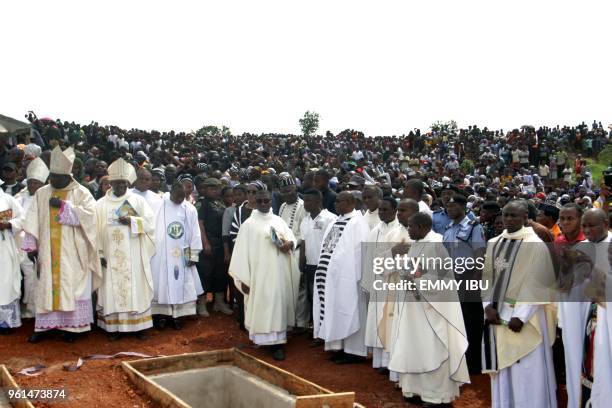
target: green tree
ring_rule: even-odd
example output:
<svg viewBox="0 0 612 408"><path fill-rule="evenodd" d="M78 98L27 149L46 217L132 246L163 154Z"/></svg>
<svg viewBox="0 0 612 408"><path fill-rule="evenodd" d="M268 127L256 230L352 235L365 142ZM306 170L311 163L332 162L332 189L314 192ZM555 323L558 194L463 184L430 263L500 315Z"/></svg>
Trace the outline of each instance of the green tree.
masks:
<svg viewBox="0 0 612 408"><path fill-rule="evenodd" d="M305 111L303 118L299 119L299 124L305 137L315 134L319 126L319 114L315 112Z"/></svg>
<svg viewBox="0 0 612 408"><path fill-rule="evenodd" d="M441 121L438 121L434 122L431 126L431 130L433 131L447 133L454 133L457 129L457 125L456 121L452 120L450 120L445 122Z"/></svg>
<svg viewBox="0 0 612 408"><path fill-rule="evenodd" d="M231 135L230 129L225 126L219 127L211 125L206 125L199 129L196 133L197 136L209 137L220 136L227 136Z"/></svg>

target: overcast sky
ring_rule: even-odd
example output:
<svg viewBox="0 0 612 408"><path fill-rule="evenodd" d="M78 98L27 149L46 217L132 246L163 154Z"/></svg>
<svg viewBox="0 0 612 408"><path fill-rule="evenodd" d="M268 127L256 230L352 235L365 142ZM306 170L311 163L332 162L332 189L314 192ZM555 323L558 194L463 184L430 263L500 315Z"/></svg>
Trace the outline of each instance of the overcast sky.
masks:
<svg viewBox="0 0 612 408"><path fill-rule="evenodd" d="M21 119L30 108L39 115L84 123L115 124L126 128L194 130L205 124L229 126L233 132L299 132L298 120L307 109L321 114L320 132L355 128L370 135L407 133L413 127L427 128L433 121L455 119L461 127L470 124L506 129L526 124L573 124L580 121L612 123L612 1L521 0L509 1L355 1L320 0L296 1L139 1L131 0L47 1L7 0L0 2L0 113Z"/></svg>

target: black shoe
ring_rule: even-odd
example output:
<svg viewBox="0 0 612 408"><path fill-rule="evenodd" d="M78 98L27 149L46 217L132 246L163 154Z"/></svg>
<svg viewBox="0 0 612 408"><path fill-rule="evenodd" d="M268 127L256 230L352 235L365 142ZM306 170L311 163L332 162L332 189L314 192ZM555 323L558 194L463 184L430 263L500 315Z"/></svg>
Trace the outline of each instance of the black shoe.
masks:
<svg viewBox="0 0 612 408"><path fill-rule="evenodd" d="M44 332L35 332L28 338L28 342L33 343L38 343L42 340L44 336Z"/></svg>
<svg viewBox="0 0 612 408"><path fill-rule="evenodd" d="M404 397L404 401L415 405L422 405L423 403L423 402L420 397L421 396L413 396L411 397Z"/></svg>
<svg viewBox="0 0 612 408"><path fill-rule="evenodd" d="M379 374L384 375L389 375L389 371L388 368L384 367L381 367L376 369Z"/></svg>
<svg viewBox="0 0 612 408"><path fill-rule="evenodd" d="M350 354L344 354L346 355L342 358L336 361L337 364L342 364L340 365L349 364L358 364L362 363L366 361L365 357L358 356Z"/></svg>
<svg viewBox="0 0 612 408"><path fill-rule="evenodd" d="M150 339L149 338L149 337L145 332L144 330L143 330L136 333L136 337L137 339L142 341Z"/></svg>
<svg viewBox="0 0 612 408"><path fill-rule="evenodd" d="M313 339L310 344L309 346L312 348L318 347L325 344L324 340L320 339Z"/></svg>
<svg viewBox="0 0 612 408"><path fill-rule="evenodd" d="M14 331L10 328L0 328L0 335L11 335L13 332Z"/></svg>
<svg viewBox="0 0 612 408"><path fill-rule="evenodd" d="M182 322L181 322L176 318L174 318L172 322L172 326L174 330L182 330L183 326Z"/></svg>
<svg viewBox="0 0 612 408"><path fill-rule="evenodd" d="M165 330L167 321L166 322L166 318L161 317L158 317L154 318L154 326L156 329L161 331Z"/></svg>
<svg viewBox="0 0 612 408"><path fill-rule="evenodd" d="M118 332L114 332L109 335L109 340L110 342L114 342L120 339L121 335L122 334Z"/></svg>
<svg viewBox="0 0 612 408"><path fill-rule="evenodd" d="M452 404L448 404L442 403L443 404L438 404L427 402L423 402L422 406L426 408L445 408L452 407Z"/></svg>
<svg viewBox="0 0 612 408"><path fill-rule="evenodd" d="M303 327L297 327L292 330L291 334L295 336L299 336L305 334L309 330Z"/></svg>
<svg viewBox="0 0 612 408"><path fill-rule="evenodd" d="M74 343L77 337L75 333L69 332L65 332L62 337L63 337L63 341L67 343Z"/></svg>
<svg viewBox="0 0 612 408"><path fill-rule="evenodd" d="M273 359L277 361L281 361L285 360L285 354L282 346L277 348L276 349L273 353Z"/></svg>
<svg viewBox="0 0 612 408"><path fill-rule="evenodd" d="M336 362L341 359L342 359L345 357L345 353L342 351L335 351L337 352L332 352L330 357L329 358L330 361L332 361Z"/></svg>

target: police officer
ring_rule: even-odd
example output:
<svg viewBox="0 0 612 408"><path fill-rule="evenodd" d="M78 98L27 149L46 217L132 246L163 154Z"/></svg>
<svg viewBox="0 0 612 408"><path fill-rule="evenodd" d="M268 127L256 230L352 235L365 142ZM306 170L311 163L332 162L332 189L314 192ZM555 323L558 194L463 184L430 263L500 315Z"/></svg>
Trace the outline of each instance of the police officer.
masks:
<svg viewBox="0 0 612 408"><path fill-rule="evenodd" d="M473 374L481 373L481 342L483 327L483 311L482 302L479 290L470 290L465 286L469 282L474 282L481 277L482 270L478 266L483 265L486 243L482 226L475 220L470 220L466 213L467 198L460 194L454 194L448 200L446 207L448 215L451 220L444 231L443 238L450 257L454 259L455 271L455 279L461 283L459 293L460 301L469 344L466 356L469 372ZM467 263L465 259L472 259L472 262ZM481 263L476 262L480 257ZM463 258L460 263L459 258Z"/></svg>
<svg viewBox="0 0 612 408"><path fill-rule="evenodd" d="M442 203L442 208L433 212L432 220L433 224L432 228L435 232L443 235L447 227L451 222L451 218L448 214L447 210L447 206L448 202L453 195L459 193L458 189L454 186L450 184L445 184L442 188L440 195ZM476 216L470 211L466 214L470 220L475 220Z"/></svg>
<svg viewBox="0 0 612 408"><path fill-rule="evenodd" d="M225 296L229 283L227 270L224 261L224 253L222 239L222 220L225 208L221 199L221 182L215 178L207 178L200 182L199 189L204 192L204 197L200 202L200 207L198 211L198 217L203 243L203 254L198 265L198 270L205 294L199 301L198 308L198 314L207 316L206 303L206 293L214 293L214 299L213 310L232 315L233 311L225 302Z"/></svg>

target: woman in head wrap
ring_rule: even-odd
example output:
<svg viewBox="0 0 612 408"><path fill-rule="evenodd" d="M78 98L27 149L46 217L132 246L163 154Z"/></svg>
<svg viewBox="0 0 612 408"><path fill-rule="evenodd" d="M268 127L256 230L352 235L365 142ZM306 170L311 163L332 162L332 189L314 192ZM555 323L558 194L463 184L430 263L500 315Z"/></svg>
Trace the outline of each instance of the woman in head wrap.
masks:
<svg viewBox="0 0 612 408"><path fill-rule="evenodd" d="M183 174L178 177L177 181L178 181L182 184L185 191L185 200L192 204L196 204L196 199L194 196L194 182L191 174Z"/></svg>

